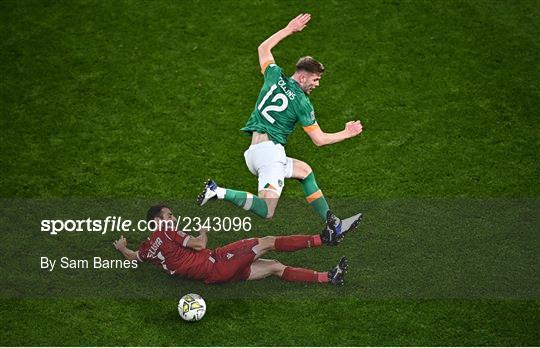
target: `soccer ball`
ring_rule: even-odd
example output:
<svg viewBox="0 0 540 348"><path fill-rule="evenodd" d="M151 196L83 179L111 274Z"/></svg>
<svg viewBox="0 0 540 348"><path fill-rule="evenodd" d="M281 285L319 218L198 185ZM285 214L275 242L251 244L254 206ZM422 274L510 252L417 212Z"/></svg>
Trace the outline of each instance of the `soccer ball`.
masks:
<svg viewBox="0 0 540 348"><path fill-rule="evenodd" d="M187 321L198 321L202 319L205 314L206 310L206 304L204 299L200 295L191 293L183 296L180 300L178 304L178 310L181 318Z"/></svg>

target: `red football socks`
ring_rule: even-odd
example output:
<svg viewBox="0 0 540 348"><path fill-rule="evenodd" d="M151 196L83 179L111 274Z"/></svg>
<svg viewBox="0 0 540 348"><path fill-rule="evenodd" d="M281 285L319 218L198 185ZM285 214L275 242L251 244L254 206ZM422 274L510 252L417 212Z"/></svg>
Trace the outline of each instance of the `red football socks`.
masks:
<svg viewBox="0 0 540 348"><path fill-rule="evenodd" d="M319 235L293 235L291 236L281 236L276 238L275 245L275 251L294 251L303 249L322 245L321 239Z"/></svg>
<svg viewBox="0 0 540 348"><path fill-rule="evenodd" d="M283 236L277 237L274 245L276 251L294 251L322 245L321 239L319 235L294 235L292 236ZM325 283L329 281L327 272L318 272L308 269L300 268L286 267L281 276L282 280L293 282L312 282Z"/></svg>
<svg viewBox="0 0 540 348"><path fill-rule="evenodd" d="M312 270L301 268L286 267L283 272L281 278L286 281L293 282L306 282L321 283L325 283L329 282L328 273L326 272L317 272Z"/></svg>

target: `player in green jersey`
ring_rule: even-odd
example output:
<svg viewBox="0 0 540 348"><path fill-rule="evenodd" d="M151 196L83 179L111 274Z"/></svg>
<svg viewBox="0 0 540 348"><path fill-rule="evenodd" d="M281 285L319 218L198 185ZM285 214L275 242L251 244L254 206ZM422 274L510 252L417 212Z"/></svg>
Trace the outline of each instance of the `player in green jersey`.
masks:
<svg viewBox="0 0 540 348"><path fill-rule="evenodd" d="M203 205L211 199L223 199L265 218L272 218L284 185L284 178L296 178L301 184L307 200L323 220L330 218L336 219L337 234L341 234L360 221L362 215L358 214L342 221L336 218L331 212L325 198L317 184L311 167L305 162L286 156L284 147L297 122L301 124L315 145L320 146L336 143L358 135L362 132L362 124L358 121L346 122L344 130L336 133L323 133L316 120L314 110L308 95L318 86L325 67L312 57L303 57L297 63L295 73L290 77L286 76L281 68L276 64L271 51L280 41L292 34L303 30L311 18L310 14L300 14L285 27L271 36L258 47L259 62L264 76L264 83L253 111L247 123L242 130L251 134L252 139L251 146L244 154L247 166L251 173L258 176L258 195L219 187L212 179L205 183L204 191L198 196L198 204Z"/></svg>

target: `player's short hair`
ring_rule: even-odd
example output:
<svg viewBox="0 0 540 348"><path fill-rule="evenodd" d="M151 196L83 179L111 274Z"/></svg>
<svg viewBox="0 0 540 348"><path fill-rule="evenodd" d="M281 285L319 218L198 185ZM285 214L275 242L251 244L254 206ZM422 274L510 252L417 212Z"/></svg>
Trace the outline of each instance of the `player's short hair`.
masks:
<svg viewBox="0 0 540 348"><path fill-rule="evenodd" d="M167 208L171 209L166 205L162 204L158 204L158 205L151 206L148 210L146 216L146 222L154 220L157 217L161 217L161 212L163 208Z"/></svg>
<svg viewBox="0 0 540 348"><path fill-rule="evenodd" d="M296 71L305 71L311 73L321 74L324 72L324 68L323 64L316 60L312 57L311 56L307 56L299 59L296 65Z"/></svg>

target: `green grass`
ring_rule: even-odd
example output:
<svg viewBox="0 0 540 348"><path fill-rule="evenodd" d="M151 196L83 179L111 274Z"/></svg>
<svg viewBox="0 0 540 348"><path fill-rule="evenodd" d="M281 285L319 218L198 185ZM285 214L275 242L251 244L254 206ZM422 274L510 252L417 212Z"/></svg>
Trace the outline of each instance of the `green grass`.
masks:
<svg viewBox="0 0 540 348"><path fill-rule="evenodd" d="M539 345L538 228L540 187L539 70L540 3L533 1L460 1L250 2L86 1L0 1L0 156L1 240L3 289L0 293L0 345ZM145 206L137 207L134 197L151 201L172 200L180 212L228 212L226 205L197 211L188 202L199 192L202 181L210 176L227 186L256 191L256 180L245 167L242 154L250 140L239 132L252 109L261 84L255 47L299 12L312 12L313 20L305 31L287 39L273 51L277 61L290 74L297 58L309 54L324 62L327 72L311 98L323 131L339 131L347 120L361 119L365 129L361 137L323 148L313 147L301 129L294 133L287 148L288 155L305 160L314 168L320 186L341 214L363 209L367 218L360 234L341 247L271 255L288 263L324 269L343 253L355 259L348 284L341 290L282 283L272 280L208 289L209 314L196 325L181 322L175 313L177 293L203 285L170 278L145 264L136 272L104 273L102 281L117 290L143 285L148 289L137 299L124 299L116 294L104 298L76 292L78 273L57 273L53 279L37 269L39 253L117 257L110 243L115 236L66 235L55 238L41 234L37 223L42 216L105 215L119 198L117 214L144 215ZM279 208L275 221L256 221L257 233L298 234L320 227L308 206L293 209ZM114 200L78 213L66 198ZM212 235L212 247L245 236L239 233ZM288 181L283 196L298 199L303 195L298 184ZM60 281L75 290L64 298L56 293ZM128 237L133 244L144 238L137 233ZM55 296L46 299L48 288ZM280 302L280 291L288 296Z"/></svg>
<svg viewBox="0 0 540 348"><path fill-rule="evenodd" d="M432 345L449 346L468 345L479 346L490 345L511 346L518 342L523 345L536 345L538 337L531 334L538 331L538 313L530 310L531 302L523 301L407 301L403 300L371 301L352 300L328 302L316 301L214 301L203 321L195 324L179 322L175 308L176 300L50 300L45 307L42 301L31 300L21 301L11 300L0 303L0 314L11 313L16 306L19 320L32 324L39 317L39 325L33 326L32 345L46 345L52 342L66 346L89 345L153 345L174 346L191 345L234 346L238 345L283 346L306 345L314 346L403 345ZM28 328L15 322L6 322L3 326L4 342L10 344L29 343L21 337L28 335Z"/></svg>

